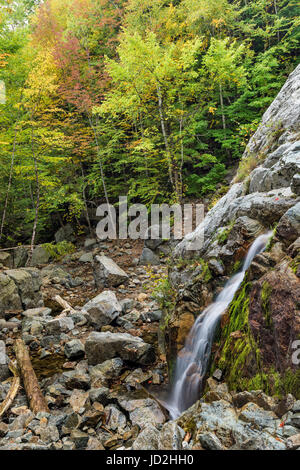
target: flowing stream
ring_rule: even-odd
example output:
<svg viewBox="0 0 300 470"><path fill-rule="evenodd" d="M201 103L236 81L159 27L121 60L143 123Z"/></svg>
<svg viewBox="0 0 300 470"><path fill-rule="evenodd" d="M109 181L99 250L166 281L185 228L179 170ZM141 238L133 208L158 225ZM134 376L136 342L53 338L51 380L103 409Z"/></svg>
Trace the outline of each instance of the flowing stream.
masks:
<svg viewBox="0 0 300 470"><path fill-rule="evenodd" d="M233 299L235 294L242 282L246 272L255 256L264 250L272 233L272 231L258 237L251 246L246 257L241 271L231 277L213 303L204 310L197 318L186 340L185 346L180 352L177 358L173 388L169 398L163 405L169 410L171 418L175 419L184 411L199 399L208 365L210 357L212 343L214 338L215 331L220 319Z"/></svg>

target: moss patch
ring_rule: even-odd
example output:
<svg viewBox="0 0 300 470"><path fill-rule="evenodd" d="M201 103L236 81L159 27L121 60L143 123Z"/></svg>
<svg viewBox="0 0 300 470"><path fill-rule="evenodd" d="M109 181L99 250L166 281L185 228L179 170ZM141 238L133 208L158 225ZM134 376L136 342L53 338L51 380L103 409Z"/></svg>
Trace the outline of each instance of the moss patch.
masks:
<svg viewBox="0 0 300 470"><path fill-rule="evenodd" d="M259 347L252 334L248 320L249 310L249 297L251 290L251 283L245 279L235 296L229 308L228 320L221 332L220 339L217 345L218 349L212 364L210 374L217 368L223 369L224 375L224 379L232 391L257 390L263 390L266 394L276 396L280 398L284 396L288 393L292 393L297 399L300 399L300 369L294 370L290 369L280 372L273 367L267 367L263 364L260 352ZM269 303L272 290L271 286L266 282L264 282L261 291L261 305L264 312L265 321L267 327L272 328L271 312Z"/></svg>
<svg viewBox="0 0 300 470"><path fill-rule="evenodd" d="M251 333L248 321L249 307L249 294L251 290L251 283L245 280L236 294L229 308L229 321L222 330L219 345L220 356L212 366L212 373L215 368L219 368L225 371L225 378L231 390L239 390L244 389L244 383L245 377L249 379L259 371L261 370L259 349Z"/></svg>
<svg viewBox="0 0 300 470"><path fill-rule="evenodd" d="M76 251L76 247L70 242L66 241L63 241L56 244L52 243L46 243L42 245L52 259L58 260L62 259L65 255L73 253Z"/></svg>
<svg viewBox="0 0 300 470"><path fill-rule="evenodd" d="M272 320L271 316L269 303L271 294L272 292L272 288L267 281L265 281L262 286L261 293L261 305L263 310L266 326L268 328L272 328Z"/></svg>

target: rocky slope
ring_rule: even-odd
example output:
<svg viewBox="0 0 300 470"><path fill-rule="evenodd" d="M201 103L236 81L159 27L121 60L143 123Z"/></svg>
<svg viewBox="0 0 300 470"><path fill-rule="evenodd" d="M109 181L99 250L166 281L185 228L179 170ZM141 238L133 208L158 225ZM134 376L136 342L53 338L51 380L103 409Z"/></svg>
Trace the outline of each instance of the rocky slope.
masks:
<svg viewBox="0 0 300 470"><path fill-rule="evenodd" d="M300 269L299 265L300 231L300 191L299 187L300 169L300 65L291 75L270 107L263 116L261 124L251 139L247 147L237 175L229 191L210 211L197 229L178 244L175 250L175 265L169 274L172 288L179 292L174 309L169 313L165 331L166 347L170 370L195 318L204 306L210 303L215 294L232 274L237 271L251 243L260 234L273 229L273 237L264 253L256 256L243 282L222 322L213 350L211 373L216 368L220 368L231 390L238 391L253 389L261 389L268 393L280 395L291 391L300 399L300 369L292 359L296 342L300 337ZM204 243L197 252L188 249L190 243L204 234Z"/></svg>

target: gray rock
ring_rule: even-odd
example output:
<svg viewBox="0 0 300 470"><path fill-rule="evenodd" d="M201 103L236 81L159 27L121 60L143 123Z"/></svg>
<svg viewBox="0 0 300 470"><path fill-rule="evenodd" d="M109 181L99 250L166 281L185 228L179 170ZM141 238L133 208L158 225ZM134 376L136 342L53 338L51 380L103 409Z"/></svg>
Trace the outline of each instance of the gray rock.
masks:
<svg viewBox="0 0 300 470"><path fill-rule="evenodd" d="M155 254L152 250L146 247L144 247L142 251L142 253L139 260L139 265L160 265L160 260L159 256Z"/></svg>
<svg viewBox="0 0 300 470"><path fill-rule="evenodd" d="M122 312L122 308L116 297L115 293L111 291L104 291L86 304L82 307L82 312L87 314L87 317L91 325L99 329L104 325L108 325L114 321Z"/></svg>
<svg viewBox="0 0 300 470"><path fill-rule="evenodd" d="M124 399L123 400L121 396L118 400L122 408L128 412L131 421L133 425L138 425L142 430L151 424L154 425L165 424L166 419L156 401L150 398L144 399L140 399L132 400Z"/></svg>
<svg viewBox="0 0 300 470"><path fill-rule="evenodd" d="M31 263L30 261L31 266L37 266L42 264L46 264L48 263L50 259L50 255L48 251L42 246L37 246L33 251L32 256Z"/></svg>
<svg viewBox="0 0 300 470"><path fill-rule="evenodd" d="M161 245L164 241L164 240L163 236L165 235L165 237L171 236L171 234L168 234L168 225L164 224L159 224L161 225L153 225L148 228L145 237L145 247L146 247L153 251Z"/></svg>
<svg viewBox="0 0 300 470"><path fill-rule="evenodd" d="M162 427L159 437L159 442L158 446L159 450L182 450L182 443L185 433L176 423L171 421L167 423Z"/></svg>
<svg viewBox="0 0 300 470"><path fill-rule="evenodd" d="M75 339L70 341L65 345L64 352L67 358L71 360L83 358L85 354L85 349L83 343L79 340Z"/></svg>
<svg viewBox="0 0 300 470"><path fill-rule="evenodd" d="M98 402L104 405L104 406L108 404L109 400L109 394L110 392L108 388L106 387L101 387L99 388L94 388L90 389L89 394L89 395L91 402Z"/></svg>
<svg viewBox="0 0 300 470"><path fill-rule="evenodd" d="M300 428L300 412L296 412L296 414L295 412L291 418L291 425L295 427Z"/></svg>
<svg viewBox="0 0 300 470"><path fill-rule="evenodd" d="M98 287L116 287L127 282L128 280L128 276L125 271L120 268L113 260L108 257L103 255L104 256L96 256L93 268L95 281Z"/></svg>
<svg viewBox="0 0 300 470"><path fill-rule="evenodd" d="M207 433L200 434L199 438L200 442L204 449L213 450L224 450L224 447L221 442L215 434L210 432L205 432Z"/></svg>
<svg viewBox="0 0 300 470"><path fill-rule="evenodd" d="M87 434L83 432L78 429L74 429L71 433L70 437L71 439L74 443L77 450L85 449L87 446L89 439L90 436Z"/></svg>
<svg viewBox="0 0 300 470"><path fill-rule="evenodd" d="M126 298L119 301L120 304L122 309L122 313L125 314L127 313L133 308L134 304L134 300L130 298Z"/></svg>
<svg viewBox="0 0 300 470"><path fill-rule="evenodd" d="M93 261L93 254L91 253L85 253L79 258L79 262L88 263L92 263Z"/></svg>
<svg viewBox="0 0 300 470"><path fill-rule="evenodd" d="M1 264L6 267L11 268L13 267L13 259L11 254L7 252L0 252L0 264Z"/></svg>
<svg viewBox="0 0 300 470"><path fill-rule="evenodd" d="M94 238L87 238L84 243L84 247L85 249L89 249L93 248L97 244L97 240Z"/></svg>
<svg viewBox="0 0 300 470"><path fill-rule="evenodd" d="M293 405L292 409L293 413L300 413L300 400L297 400Z"/></svg>
<svg viewBox="0 0 300 470"><path fill-rule="evenodd" d="M108 332L102 333L92 332L87 339L85 346L86 349L86 353L89 364L94 365L101 363L106 359L110 359L116 357L120 357L124 360L145 365L150 364L154 361L155 357L154 351L152 346L144 342L141 338L130 335L126 333L112 333Z"/></svg>
<svg viewBox="0 0 300 470"><path fill-rule="evenodd" d="M292 179L291 186L292 190L295 194L300 195L300 174L295 174Z"/></svg>
<svg viewBox="0 0 300 470"><path fill-rule="evenodd" d="M121 358L117 358L107 360L102 363L90 368L90 374L92 381L94 380L102 379L103 383L111 379L116 379L120 374L123 368L123 362Z"/></svg>
<svg viewBox="0 0 300 470"><path fill-rule="evenodd" d="M242 409L239 415L239 419L250 423L256 427L261 430L270 427L274 426L274 424L277 418L274 412L264 410L255 404L253 403L247 403Z"/></svg>
<svg viewBox="0 0 300 470"><path fill-rule="evenodd" d="M295 241L298 237L300 232L300 202L299 202L285 212L279 221L276 232L281 238L282 236L283 241L290 243Z"/></svg>
<svg viewBox="0 0 300 470"><path fill-rule="evenodd" d="M91 381L89 375L76 370L72 371L66 372L63 373L63 378L65 381L65 385L68 390L72 390L76 389L83 390L88 390L90 387L90 383Z"/></svg>
<svg viewBox="0 0 300 470"><path fill-rule="evenodd" d="M25 317L29 318L38 317L46 317L50 315L51 313L51 309L46 307L38 307L40 308L36 308L28 309L22 312L22 316Z"/></svg>
<svg viewBox="0 0 300 470"><path fill-rule="evenodd" d="M40 437L43 442L47 444L49 444L53 442L57 442L59 439L59 433L57 427L53 425L48 425L48 426L40 428Z"/></svg>
<svg viewBox="0 0 300 470"><path fill-rule="evenodd" d="M7 310L22 310L22 305L17 286L11 278L4 273L0 273L0 316Z"/></svg>
<svg viewBox="0 0 300 470"><path fill-rule="evenodd" d="M22 246L21 246L14 250L14 268L17 268L24 267L28 258L28 249Z"/></svg>
<svg viewBox="0 0 300 470"><path fill-rule="evenodd" d="M59 229L55 234L55 239L56 243L59 243L65 240L73 242L75 238L74 235L74 231L71 225L69 224L67 224Z"/></svg>
<svg viewBox="0 0 300 470"><path fill-rule="evenodd" d="M106 412L108 417L109 417L106 423L106 426L112 431L119 432L117 433L122 433L126 430L127 426L127 421L125 416L119 409L116 405L111 404L111 405L106 406L105 411Z"/></svg>
<svg viewBox="0 0 300 470"><path fill-rule="evenodd" d="M63 332L68 332L74 329L74 323L71 317L61 317L61 318L57 318L49 321L46 323L45 330L48 335L55 335L59 334Z"/></svg>
<svg viewBox="0 0 300 470"><path fill-rule="evenodd" d="M134 450L158 450L158 446L159 432L157 428L151 424L148 425L148 426L143 429L134 442L132 446L133 451Z"/></svg>
<svg viewBox="0 0 300 470"><path fill-rule="evenodd" d="M33 268L23 268L19 269L8 270L4 273L13 281L17 288L20 297L21 303L24 309L35 308L43 305L43 300L42 295L40 291L41 285L41 280L38 269Z"/></svg>

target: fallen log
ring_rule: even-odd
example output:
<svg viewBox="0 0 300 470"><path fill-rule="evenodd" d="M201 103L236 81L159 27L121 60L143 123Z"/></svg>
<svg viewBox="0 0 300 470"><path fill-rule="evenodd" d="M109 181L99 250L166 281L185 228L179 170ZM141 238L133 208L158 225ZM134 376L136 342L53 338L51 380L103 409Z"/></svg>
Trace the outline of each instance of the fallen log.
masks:
<svg viewBox="0 0 300 470"><path fill-rule="evenodd" d="M20 378L18 370L12 362L10 362L9 367L14 376L13 379L11 386L5 399L1 404L0 407L0 417L4 415L8 410L12 404L18 392L20 385Z"/></svg>
<svg viewBox="0 0 300 470"><path fill-rule="evenodd" d="M17 339L14 346L18 366L23 381L24 387L28 400L30 408L34 414L41 412L45 412L49 413L49 409L47 405L46 401L41 391L36 375L32 366L29 354L27 348L22 339Z"/></svg>

